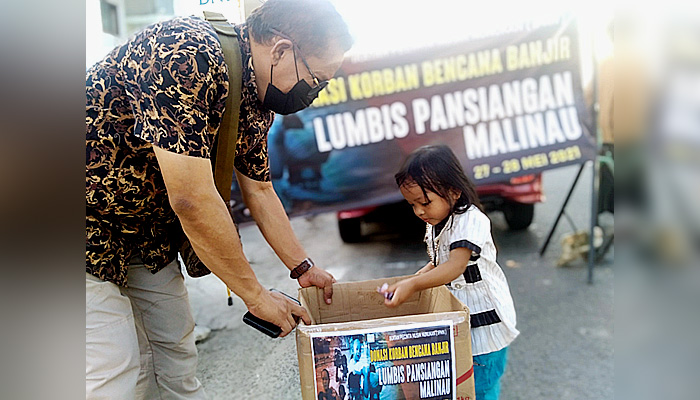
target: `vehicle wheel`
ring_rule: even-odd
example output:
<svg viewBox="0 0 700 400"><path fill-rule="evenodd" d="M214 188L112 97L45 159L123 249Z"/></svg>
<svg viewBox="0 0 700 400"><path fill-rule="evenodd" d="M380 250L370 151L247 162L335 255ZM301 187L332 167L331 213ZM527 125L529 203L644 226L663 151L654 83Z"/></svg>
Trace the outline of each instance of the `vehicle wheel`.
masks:
<svg viewBox="0 0 700 400"><path fill-rule="evenodd" d="M362 237L361 232L361 218L350 218L348 219L339 219L338 224L340 235L342 240L347 243L355 243L361 241Z"/></svg>
<svg viewBox="0 0 700 400"><path fill-rule="evenodd" d="M508 202L503 207L503 212L508 225L511 230L523 230L528 228L533 221L534 213L534 204L527 204L512 202Z"/></svg>

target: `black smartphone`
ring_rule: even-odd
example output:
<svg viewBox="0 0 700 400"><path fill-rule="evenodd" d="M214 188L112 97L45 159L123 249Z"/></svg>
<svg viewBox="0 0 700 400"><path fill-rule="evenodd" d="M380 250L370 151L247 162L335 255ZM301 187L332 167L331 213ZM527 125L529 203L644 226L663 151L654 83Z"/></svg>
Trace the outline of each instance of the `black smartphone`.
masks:
<svg viewBox="0 0 700 400"><path fill-rule="evenodd" d="M278 338L282 331L280 327L270 322L261 319L257 317L248 311L243 317L243 322L250 326L271 337L272 338Z"/></svg>
<svg viewBox="0 0 700 400"><path fill-rule="evenodd" d="M271 337L272 338L278 338L282 331L280 327L272 323L259 318L254 315L248 311L243 317L243 322L250 326ZM270 290L281 294L293 301L300 306L302 304L297 299L290 296L278 290L274 289L270 289ZM298 317L294 316L295 319L298 323Z"/></svg>
<svg viewBox="0 0 700 400"><path fill-rule="evenodd" d="M301 304L299 300L285 293L274 288L271 288L270 291L282 294L283 295L294 302L298 305L301 306Z"/></svg>

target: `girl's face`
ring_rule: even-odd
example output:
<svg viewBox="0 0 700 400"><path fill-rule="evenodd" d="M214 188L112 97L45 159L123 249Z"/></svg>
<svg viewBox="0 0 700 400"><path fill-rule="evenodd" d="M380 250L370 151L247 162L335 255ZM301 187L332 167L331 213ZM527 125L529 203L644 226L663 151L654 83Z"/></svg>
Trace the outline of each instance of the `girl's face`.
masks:
<svg viewBox="0 0 700 400"><path fill-rule="evenodd" d="M427 198L423 193L421 187L414 183L409 183L400 187L400 191L406 200L412 207L415 214L417 216L425 222L432 225L436 225L448 216L451 212L453 206L461 194L450 189L448 199L442 197L432 191L426 190Z"/></svg>

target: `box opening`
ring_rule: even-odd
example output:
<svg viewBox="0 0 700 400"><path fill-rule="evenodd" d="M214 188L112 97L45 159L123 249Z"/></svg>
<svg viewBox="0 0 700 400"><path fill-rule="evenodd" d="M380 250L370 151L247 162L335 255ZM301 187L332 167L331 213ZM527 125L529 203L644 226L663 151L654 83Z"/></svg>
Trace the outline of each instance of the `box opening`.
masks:
<svg viewBox="0 0 700 400"><path fill-rule="evenodd" d="M333 302L330 306L326 304L323 297L323 290L313 287L299 289L299 299L304 307L309 311L313 325L350 322L373 319L433 313L449 312L463 307L453 296L449 296L449 292L434 288L421 291L416 293L400 306L395 308L389 308L384 305L384 297L375 290L384 283L390 284L406 278L407 276L378 279L369 281L341 283L334 284Z"/></svg>

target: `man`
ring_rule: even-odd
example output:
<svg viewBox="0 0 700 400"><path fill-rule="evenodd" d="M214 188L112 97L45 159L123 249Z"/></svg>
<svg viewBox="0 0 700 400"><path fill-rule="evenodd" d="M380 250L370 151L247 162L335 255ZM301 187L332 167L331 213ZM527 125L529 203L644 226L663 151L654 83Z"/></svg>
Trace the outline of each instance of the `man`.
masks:
<svg viewBox="0 0 700 400"><path fill-rule="evenodd" d="M321 372L321 379L323 390L318 393L317 398L319 400L338 400L338 395L335 389L330 386L330 378L329 373L327 369L323 369Z"/></svg>
<svg viewBox="0 0 700 400"><path fill-rule="evenodd" d="M202 262L242 299L252 314L281 327L284 337L296 326L299 317L309 324L310 320L304 309L261 286L244 255L236 228L214 184L210 157L228 93L228 72L219 41L212 27L201 18L187 17L163 22L144 29L88 70L86 80L86 383L87 398L206 398L204 391L195 376L197 357L193 334L194 325L183 280L176 258L183 230ZM275 112L290 114L307 106L335 73L352 42L345 24L328 0L269 0L251 14L244 25L237 26L243 69L242 94L235 171L244 199L266 240L302 287L323 287L327 303L331 303L333 276L313 264L291 229L290 223L270 183L267 156L267 133Z"/></svg>
<svg viewBox="0 0 700 400"><path fill-rule="evenodd" d="M366 349L360 339L356 337L352 341L350 359L348 363L348 384L349 398L353 400L359 400L368 398L369 388L369 361Z"/></svg>
<svg viewBox="0 0 700 400"><path fill-rule="evenodd" d="M334 354L335 378L336 382L344 382L348 371L347 362L347 357L341 353L340 349L336 348Z"/></svg>

